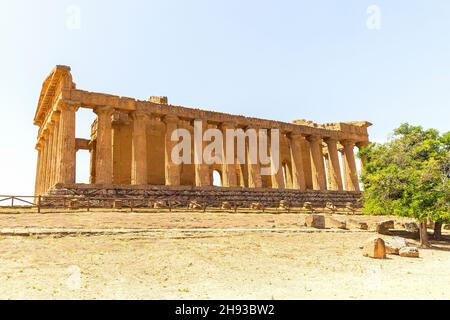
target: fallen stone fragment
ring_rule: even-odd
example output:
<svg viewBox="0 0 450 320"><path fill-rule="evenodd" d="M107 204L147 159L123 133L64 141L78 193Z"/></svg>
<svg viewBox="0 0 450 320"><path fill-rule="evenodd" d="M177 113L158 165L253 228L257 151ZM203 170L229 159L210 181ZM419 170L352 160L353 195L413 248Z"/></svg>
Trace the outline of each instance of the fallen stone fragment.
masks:
<svg viewBox="0 0 450 320"><path fill-rule="evenodd" d="M348 224L350 224L361 230L368 230L368 224L365 222L361 222L353 219L349 219Z"/></svg>
<svg viewBox="0 0 450 320"><path fill-rule="evenodd" d="M347 229L347 224L346 220L338 218L332 217L330 217L329 221L331 226L335 228L342 229Z"/></svg>
<svg viewBox="0 0 450 320"><path fill-rule="evenodd" d="M385 259L386 257L386 252L385 243L383 239L375 237L368 240L363 249L363 256L372 258L377 259Z"/></svg>
<svg viewBox="0 0 450 320"><path fill-rule="evenodd" d="M387 255L388 254L399 255L399 251L403 248L407 247L409 245L408 244L404 238L396 237L392 237L392 238L385 240L385 246Z"/></svg>
<svg viewBox="0 0 450 320"><path fill-rule="evenodd" d="M419 258L419 251L417 247L405 247L399 250L399 255L402 257L408 257L415 258Z"/></svg>
<svg viewBox="0 0 450 320"><path fill-rule="evenodd" d="M324 229L325 227L325 217L322 215L316 214L312 214L307 216L306 215L305 222L307 227L310 227L320 229Z"/></svg>
<svg viewBox="0 0 450 320"><path fill-rule="evenodd" d="M389 230L395 228L394 221L392 220L385 220L387 221L382 221L377 223L376 226L376 232L382 234L389 234Z"/></svg>

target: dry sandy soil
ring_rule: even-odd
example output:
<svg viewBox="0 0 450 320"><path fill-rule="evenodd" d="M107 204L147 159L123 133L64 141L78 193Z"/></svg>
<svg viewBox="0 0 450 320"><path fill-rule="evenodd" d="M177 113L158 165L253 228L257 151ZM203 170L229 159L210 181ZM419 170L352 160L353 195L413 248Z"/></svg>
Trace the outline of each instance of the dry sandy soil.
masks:
<svg viewBox="0 0 450 320"><path fill-rule="evenodd" d="M421 250L419 259L390 256L385 261L362 257L360 246L373 235L373 231L325 229L314 230L303 227L305 214L220 213L156 212L149 213L101 212L81 213L14 214L0 213L0 299L199 299L366 299L381 298L386 299L413 298L450 299L450 242L435 243L434 250ZM368 222L372 229L375 222L387 218L358 216L353 218Z"/></svg>

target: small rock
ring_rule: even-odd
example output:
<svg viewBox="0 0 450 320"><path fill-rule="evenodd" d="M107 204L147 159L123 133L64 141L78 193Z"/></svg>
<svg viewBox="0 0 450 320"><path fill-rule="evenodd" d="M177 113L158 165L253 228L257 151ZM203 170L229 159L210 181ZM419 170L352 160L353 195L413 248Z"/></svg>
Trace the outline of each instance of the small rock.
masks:
<svg viewBox="0 0 450 320"><path fill-rule="evenodd" d="M402 257L408 257L415 258L419 258L419 251L417 247L405 247L399 250L399 255Z"/></svg>
<svg viewBox="0 0 450 320"><path fill-rule="evenodd" d="M346 220L333 217L329 217L331 218L329 220L332 227L340 229L347 229L347 224Z"/></svg>
<svg viewBox="0 0 450 320"><path fill-rule="evenodd" d="M362 222L354 219L349 219L348 223L354 226L358 229L363 230L368 230L368 224L366 222Z"/></svg>
<svg viewBox="0 0 450 320"><path fill-rule="evenodd" d="M363 256L378 259L384 259L386 258L386 254L385 243L383 239L374 237L368 240L363 249Z"/></svg>
<svg viewBox="0 0 450 320"><path fill-rule="evenodd" d="M404 224L404 226L406 230L407 231L413 233L418 233L419 231L419 229L417 223L413 222L408 222Z"/></svg>
<svg viewBox="0 0 450 320"><path fill-rule="evenodd" d="M360 230L368 230L368 224L365 222L359 222L358 225Z"/></svg>
<svg viewBox="0 0 450 320"><path fill-rule="evenodd" d="M319 229L324 229L325 227L325 217L322 215L315 214L311 214L311 215L306 216L305 220L306 226Z"/></svg>
<svg viewBox="0 0 450 320"><path fill-rule="evenodd" d="M387 221L382 221L377 223L376 226L376 232L382 234L389 234L389 229L393 229L395 228L393 220L385 220Z"/></svg>

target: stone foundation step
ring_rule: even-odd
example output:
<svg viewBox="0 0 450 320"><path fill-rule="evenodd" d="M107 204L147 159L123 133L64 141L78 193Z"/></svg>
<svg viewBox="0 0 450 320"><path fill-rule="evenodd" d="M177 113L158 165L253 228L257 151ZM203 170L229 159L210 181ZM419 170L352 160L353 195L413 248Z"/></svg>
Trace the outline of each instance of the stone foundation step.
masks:
<svg viewBox="0 0 450 320"><path fill-rule="evenodd" d="M47 198L43 197L43 203L52 204L51 196L72 197L82 200L87 198L94 201L102 201L131 198L136 199L140 199L142 203L137 202L135 206L146 206L153 201L168 201L184 203L191 201L203 202L219 206L221 202L240 203L244 203L248 204L254 202L262 203L267 206L277 206L281 201L285 201L292 206L301 207L307 202L311 203L313 207L322 208L331 203L338 208L342 208L352 204L356 209L361 207L361 192L317 191L309 191L269 189L230 188L212 187L202 187L180 186L175 187L163 186L125 186L117 185L113 186L93 185L76 184L72 185L57 185L51 189ZM98 206L103 206L100 202Z"/></svg>

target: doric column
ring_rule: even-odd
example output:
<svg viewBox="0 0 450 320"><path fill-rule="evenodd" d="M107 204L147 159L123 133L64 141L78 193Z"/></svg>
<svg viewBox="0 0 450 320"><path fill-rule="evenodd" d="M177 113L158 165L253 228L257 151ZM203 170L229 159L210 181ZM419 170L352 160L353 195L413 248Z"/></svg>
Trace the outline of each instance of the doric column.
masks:
<svg viewBox="0 0 450 320"><path fill-rule="evenodd" d="M195 178L196 186L199 187L207 186L211 186L211 179L208 165L204 163L203 154L204 148L206 144L203 140L203 136L205 128L207 128L208 125L206 120L198 119L194 122L194 158L195 174ZM197 138L195 133L200 134ZM199 127L201 122L201 128Z"/></svg>
<svg viewBox="0 0 450 320"><path fill-rule="evenodd" d="M303 166L304 170L306 187L307 190L313 190L312 171L311 158L311 154L310 143L306 138L304 141L300 140L301 147L302 153Z"/></svg>
<svg viewBox="0 0 450 320"><path fill-rule="evenodd" d="M283 173L283 165L281 161L281 157L280 150L276 150L277 154L272 154L272 137L270 136L268 140L269 142L270 156L272 172L271 179L272 188L275 189L284 189L285 187L285 181ZM275 158L277 155L278 157L278 167L277 169L277 164ZM280 140L278 144L280 148L281 146L281 142Z"/></svg>
<svg viewBox="0 0 450 320"><path fill-rule="evenodd" d="M325 141L327 145L328 151L329 175L331 190L343 191L343 188L342 178L341 174L339 158L337 147L337 140L328 137Z"/></svg>
<svg viewBox="0 0 450 320"><path fill-rule="evenodd" d="M180 164L173 163L171 154L173 147L179 142L175 141L172 141L171 138L173 132L178 129L178 125L179 117L172 115L168 115L163 119L166 125L165 142L165 179L166 185L171 186L176 186L180 185L181 177L181 168Z"/></svg>
<svg viewBox="0 0 450 320"><path fill-rule="evenodd" d="M335 190L330 177L331 177L332 174L331 171L330 157L327 149L324 153L325 167L327 179L327 189L330 190Z"/></svg>
<svg viewBox="0 0 450 320"><path fill-rule="evenodd" d="M36 146L36 149L38 153L37 160L36 170L35 187L35 196L38 196L40 193L40 175L42 171L41 167L42 163L42 157L43 159L42 153L43 155L42 148L42 141L39 141Z"/></svg>
<svg viewBox="0 0 450 320"><path fill-rule="evenodd" d="M348 181L347 183L348 178L347 169L348 165L346 163L346 159L344 149L341 145L338 150L339 154L340 152L342 167L342 173L343 185L343 189L346 191L348 191Z"/></svg>
<svg viewBox="0 0 450 320"><path fill-rule="evenodd" d="M148 183L147 152L147 131L148 115L144 112L140 111L136 111L131 114L133 120L132 141L132 145L131 184L136 185L145 185Z"/></svg>
<svg viewBox="0 0 450 320"><path fill-rule="evenodd" d="M76 171L76 157L75 134L75 114L78 108L76 105L65 104L61 103L58 107L60 112L59 120L57 162L58 161L57 183L70 184L75 183Z"/></svg>
<svg viewBox="0 0 450 320"><path fill-rule="evenodd" d="M53 165L54 161L55 153L53 148L55 139L54 130L55 125L54 121L52 121L46 125L49 131L48 149L47 168L45 179L46 179L46 191L48 191L52 186L52 182L51 178L52 176L52 172L54 169Z"/></svg>
<svg viewBox="0 0 450 320"><path fill-rule="evenodd" d="M48 133L44 130L41 134L42 149L41 162L41 170L39 178L39 194L44 194L45 188L45 178L47 170L47 165L48 145Z"/></svg>
<svg viewBox="0 0 450 320"><path fill-rule="evenodd" d="M346 166L345 170L346 176L346 191L360 191L358 179L355 159L354 150L355 143L350 140L345 140L340 142L344 146L343 154L345 159L344 164Z"/></svg>
<svg viewBox="0 0 450 320"><path fill-rule="evenodd" d="M367 148L369 146L369 142L367 141L363 141L361 142L357 142L356 145L358 148L360 152L365 148ZM366 156L360 156L360 161L361 173L363 172L366 161Z"/></svg>
<svg viewBox="0 0 450 320"><path fill-rule="evenodd" d="M52 167L50 181L51 179L51 185L54 186L58 181L57 182L57 177L59 170L59 163L58 158L59 154L58 149L59 151L59 132L60 112L58 111L54 111L53 114L52 119L54 120L53 137L52 154L53 152L52 163Z"/></svg>
<svg viewBox="0 0 450 320"><path fill-rule="evenodd" d="M261 170L259 160L258 147L259 141L259 135L258 130L254 130L256 131L256 141L254 145L250 146L250 138L246 138L245 144L246 146L246 155L248 183L248 188L261 188L262 186ZM256 159L251 159L251 148L255 148L256 155ZM255 161L257 163L251 163Z"/></svg>
<svg viewBox="0 0 450 320"><path fill-rule="evenodd" d="M221 126L223 134L223 141L222 164L222 183L223 187L237 187L237 179L235 162L235 158L234 156L231 163L227 163L227 143L228 143L227 139L226 130L229 129L234 129L235 126L234 123L228 122L224 122ZM230 143L234 148L234 143L231 144L231 140ZM234 155L234 149L233 152Z"/></svg>
<svg viewBox="0 0 450 320"><path fill-rule="evenodd" d="M306 138L302 135L298 134L291 134L288 140L290 149L291 156L291 160L293 189L301 190L302 191L306 190L306 184L304 168L302 154L302 144L305 143Z"/></svg>
<svg viewBox="0 0 450 320"><path fill-rule="evenodd" d="M90 172L89 183L91 184L95 184L96 182L96 142L91 140L91 143L89 144L90 160Z"/></svg>
<svg viewBox="0 0 450 320"><path fill-rule="evenodd" d="M312 135L307 139L310 143L312 175L313 189L322 191L327 190L327 185L326 181L325 168L322 147L322 140L320 137Z"/></svg>
<svg viewBox="0 0 450 320"><path fill-rule="evenodd" d="M96 159L96 184L112 184L113 164L112 149L112 126L111 117L114 112L114 108L107 106L94 108L94 111L97 115L97 141L96 148L97 146Z"/></svg>

